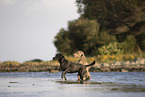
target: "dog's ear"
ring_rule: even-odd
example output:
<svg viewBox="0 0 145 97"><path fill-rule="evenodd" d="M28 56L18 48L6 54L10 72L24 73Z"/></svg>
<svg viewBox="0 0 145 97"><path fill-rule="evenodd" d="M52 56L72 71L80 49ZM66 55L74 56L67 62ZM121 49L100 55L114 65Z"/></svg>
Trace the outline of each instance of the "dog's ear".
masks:
<svg viewBox="0 0 145 97"><path fill-rule="evenodd" d="M59 57L63 58L65 57L61 54L59 54Z"/></svg>

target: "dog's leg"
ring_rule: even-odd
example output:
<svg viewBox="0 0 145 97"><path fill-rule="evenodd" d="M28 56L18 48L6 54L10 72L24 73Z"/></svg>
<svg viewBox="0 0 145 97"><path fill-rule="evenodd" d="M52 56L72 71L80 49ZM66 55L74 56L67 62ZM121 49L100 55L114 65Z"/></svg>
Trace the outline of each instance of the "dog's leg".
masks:
<svg viewBox="0 0 145 97"><path fill-rule="evenodd" d="M67 80L66 75L65 77L66 73L64 73L64 77L66 81Z"/></svg>
<svg viewBox="0 0 145 97"><path fill-rule="evenodd" d="M69 70L67 68L66 70L62 72L61 78L63 79L64 76L65 80L67 80L66 76L65 76L67 71Z"/></svg>
<svg viewBox="0 0 145 97"><path fill-rule="evenodd" d="M79 75L81 80L83 80L83 74L82 69L80 72L79 70Z"/></svg>
<svg viewBox="0 0 145 97"><path fill-rule="evenodd" d="M80 80L80 75L78 73L77 77L78 75L78 80Z"/></svg>
<svg viewBox="0 0 145 97"><path fill-rule="evenodd" d="M64 70L61 75L62 80L63 78L63 74Z"/></svg>
<svg viewBox="0 0 145 97"><path fill-rule="evenodd" d="M78 77L78 81L80 81L80 70L77 75Z"/></svg>
<svg viewBox="0 0 145 97"><path fill-rule="evenodd" d="M85 67L82 72L83 74L83 80L86 80L86 76L87 78L86 74L87 72Z"/></svg>
<svg viewBox="0 0 145 97"><path fill-rule="evenodd" d="M85 73L85 69L83 67L82 70L80 72L80 76L81 80L86 80Z"/></svg>

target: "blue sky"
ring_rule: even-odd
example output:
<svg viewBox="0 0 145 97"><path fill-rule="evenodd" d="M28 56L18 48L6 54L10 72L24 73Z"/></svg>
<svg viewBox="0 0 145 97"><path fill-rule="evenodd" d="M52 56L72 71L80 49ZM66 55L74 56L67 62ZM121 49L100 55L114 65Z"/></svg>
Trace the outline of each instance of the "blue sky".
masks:
<svg viewBox="0 0 145 97"><path fill-rule="evenodd" d="M55 35L57 34L62 27L67 29L67 22L78 18L79 16L75 2L75 0L0 0L0 62L7 61L15 61L22 62L38 58L43 60L45 61L52 60L52 58L56 53L56 49L53 43Z"/></svg>

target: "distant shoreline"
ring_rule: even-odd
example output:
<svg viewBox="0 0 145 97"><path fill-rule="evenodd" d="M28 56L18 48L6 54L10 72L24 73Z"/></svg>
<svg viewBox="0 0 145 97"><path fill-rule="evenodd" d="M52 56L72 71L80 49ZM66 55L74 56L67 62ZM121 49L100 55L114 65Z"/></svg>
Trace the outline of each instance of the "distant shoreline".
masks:
<svg viewBox="0 0 145 97"><path fill-rule="evenodd" d="M46 72L55 73L61 71L59 63L56 61L40 62L27 62L21 63L23 64L13 61L8 61L6 62L0 63L0 72ZM91 67L89 71L92 72L145 72L145 60L143 59L144 60L129 61L123 62L119 62L117 61L113 63L97 63L93 66Z"/></svg>

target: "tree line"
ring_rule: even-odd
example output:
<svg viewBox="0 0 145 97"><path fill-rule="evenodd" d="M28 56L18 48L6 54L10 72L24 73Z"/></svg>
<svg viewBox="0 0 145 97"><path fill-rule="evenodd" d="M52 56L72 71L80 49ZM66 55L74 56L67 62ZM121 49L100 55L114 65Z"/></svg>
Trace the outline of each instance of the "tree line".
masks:
<svg viewBox="0 0 145 97"><path fill-rule="evenodd" d="M85 52L85 54L89 55L104 54L110 54L131 53L140 53L141 56L143 51L145 51L145 0L76 0L76 5L78 8L78 12L81 16L76 20L70 21L69 20L67 29L61 28L59 32L55 37L54 44L59 52L63 53L68 55L73 53L76 51L81 50ZM107 51L109 52L107 53L103 53Z"/></svg>

